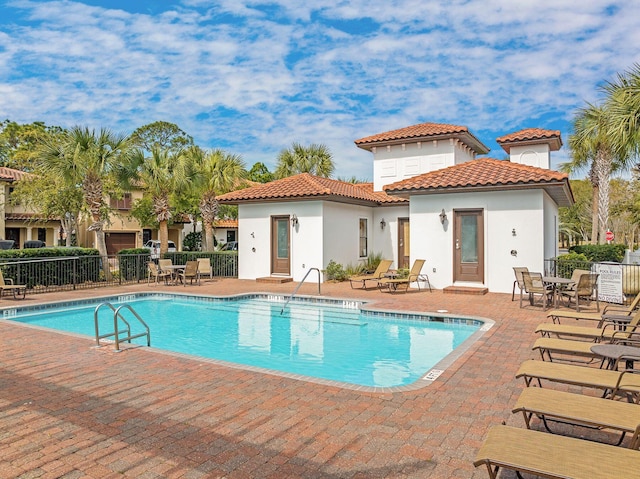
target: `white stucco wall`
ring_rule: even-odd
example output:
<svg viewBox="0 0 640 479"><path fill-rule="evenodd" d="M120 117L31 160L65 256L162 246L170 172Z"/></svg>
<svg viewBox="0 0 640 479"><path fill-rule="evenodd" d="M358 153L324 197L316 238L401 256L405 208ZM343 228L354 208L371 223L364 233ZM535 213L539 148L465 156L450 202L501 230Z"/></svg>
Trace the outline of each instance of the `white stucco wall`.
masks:
<svg viewBox="0 0 640 479"><path fill-rule="evenodd" d="M290 202L240 205L238 211L239 258L238 275L240 279L252 279L271 275L271 216L278 215L297 215L299 223L297 227L291 227L290 236L290 253L291 275L295 281L300 281L311 267L323 267L322 235L323 227L322 202L318 201L308 202Z"/></svg>
<svg viewBox="0 0 640 479"><path fill-rule="evenodd" d="M470 149L458 141L452 139L448 140L439 140L424 142L407 143L396 145L377 147L372 148L374 160L373 164L374 190L380 192L385 185L424 173L440 169L474 159L475 155Z"/></svg>
<svg viewBox="0 0 640 479"><path fill-rule="evenodd" d="M513 146L509 149L510 153L510 161L513 163L517 163L535 167L549 169L550 167L550 148L548 144L544 143L541 144L517 146Z"/></svg>
<svg viewBox="0 0 640 479"><path fill-rule="evenodd" d="M543 197L544 211L544 258L549 259L558 256L559 219L558 205L545 193Z"/></svg>
<svg viewBox="0 0 640 479"><path fill-rule="evenodd" d="M423 272L427 273L433 286L440 289L453 284L453 228L453 209L484 209L484 239L485 286L492 292L511 292L514 277L513 266L527 266L530 270L543 272L545 252L545 239L543 210L544 194L540 189L519 191L451 194L412 196L410 201L411 219L410 227L411 241L411 261L424 258L426 262ZM439 214L444 207L448 218L444 228L440 221Z"/></svg>

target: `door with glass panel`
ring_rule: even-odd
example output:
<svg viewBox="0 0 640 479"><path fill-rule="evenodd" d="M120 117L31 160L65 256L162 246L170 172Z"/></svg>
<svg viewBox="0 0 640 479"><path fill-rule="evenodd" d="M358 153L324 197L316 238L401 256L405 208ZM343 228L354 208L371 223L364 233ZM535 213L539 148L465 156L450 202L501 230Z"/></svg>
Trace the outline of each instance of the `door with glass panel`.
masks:
<svg viewBox="0 0 640 479"><path fill-rule="evenodd" d="M454 281L484 282L484 246L483 223L483 210L454 210Z"/></svg>
<svg viewBox="0 0 640 479"><path fill-rule="evenodd" d="M290 275L290 220L289 216L273 216L271 219L271 273L275 274Z"/></svg>

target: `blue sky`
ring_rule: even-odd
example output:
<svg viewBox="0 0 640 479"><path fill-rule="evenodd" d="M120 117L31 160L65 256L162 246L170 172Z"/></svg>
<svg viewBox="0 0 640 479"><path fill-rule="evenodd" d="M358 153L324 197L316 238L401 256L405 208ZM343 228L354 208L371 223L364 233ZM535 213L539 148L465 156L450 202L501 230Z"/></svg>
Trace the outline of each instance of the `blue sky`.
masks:
<svg viewBox="0 0 640 479"><path fill-rule="evenodd" d="M278 152L293 142L326 144L333 153L338 177L372 179L372 156L352 143L358 138L423 122L463 124L492 149L490 156L504 158L495 138L528 127L560 129L566 146L575 109L599 100L598 86L640 61L640 1L558 0L336 0L332 2L289 0L160 0L0 1L0 118L23 123L42 121L49 125L103 127L126 132L156 120L175 122L204 148L219 147L242 156L249 167L260 160L273 170ZM554 167L569 158L565 147L552 158Z"/></svg>

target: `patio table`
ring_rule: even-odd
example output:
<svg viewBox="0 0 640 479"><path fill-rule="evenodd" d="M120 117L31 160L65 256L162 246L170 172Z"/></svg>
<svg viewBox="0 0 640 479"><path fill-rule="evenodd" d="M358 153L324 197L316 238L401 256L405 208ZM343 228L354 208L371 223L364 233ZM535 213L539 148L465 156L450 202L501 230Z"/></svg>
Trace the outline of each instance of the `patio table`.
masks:
<svg viewBox="0 0 640 479"><path fill-rule="evenodd" d="M547 284L552 285L553 289L554 303L554 307L557 308L559 300L559 292L561 288L574 283L571 279L554 276L544 276L542 279L543 283Z"/></svg>
<svg viewBox="0 0 640 479"><path fill-rule="evenodd" d="M606 364L606 369L617 370L618 365L621 360L625 360L625 365L626 369L633 369L634 361L640 360L640 347L616 344L595 344L590 348L593 353L603 358L602 361L601 367Z"/></svg>
<svg viewBox="0 0 640 479"><path fill-rule="evenodd" d="M177 285L179 274L182 270L183 272L186 267L186 265L168 265L163 268L163 270L169 270L171 273L173 285Z"/></svg>

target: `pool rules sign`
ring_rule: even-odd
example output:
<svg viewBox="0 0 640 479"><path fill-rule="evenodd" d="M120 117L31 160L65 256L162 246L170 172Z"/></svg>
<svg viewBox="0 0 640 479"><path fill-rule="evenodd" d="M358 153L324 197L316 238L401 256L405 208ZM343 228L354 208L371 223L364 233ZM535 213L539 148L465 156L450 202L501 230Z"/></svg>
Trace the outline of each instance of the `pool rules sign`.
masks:
<svg viewBox="0 0 640 479"><path fill-rule="evenodd" d="M617 263L598 263L594 265L595 273L599 273L598 282L598 299L602 301L621 304L624 303L622 287L622 265Z"/></svg>

